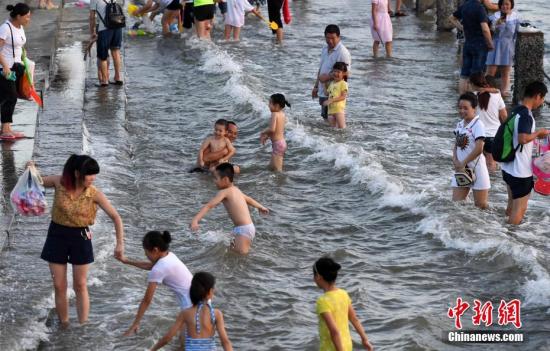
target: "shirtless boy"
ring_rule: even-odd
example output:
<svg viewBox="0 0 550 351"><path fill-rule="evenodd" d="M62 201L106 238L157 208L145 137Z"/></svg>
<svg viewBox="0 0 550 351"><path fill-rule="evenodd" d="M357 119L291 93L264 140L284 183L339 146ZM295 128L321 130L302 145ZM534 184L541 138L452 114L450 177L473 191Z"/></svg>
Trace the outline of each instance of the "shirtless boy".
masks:
<svg viewBox="0 0 550 351"><path fill-rule="evenodd" d="M228 163L224 163L217 166L213 172L214 181L219 191L217 195L201 209L193 219L190 226L193 231L199 230L199 222L207 213L221 202L223 203L235 227L233 230L234 237L230 248L240 254L246 255L249 252L252 241L255 236L255 228L251 218L248 206L256 207L261 214L268 214L269 210L255 200L242 193L233 183L234 170L232 165Z"/></svg>
<svg viewBox="0 0 550 351"><path fill-rule="evenodd" d="M218 165L227 162L235 154L235 150L230 140L226 137L227 125L227 121L224 119L220 119L216 121L214 128L214 134L206 138L203 142L199 151L198 156L197 163L200 168L211 170ZM227 148L227 153L221 158L217 160L206 161L205 156L206 152L213 153L223 152L222 151Z"/></svg>

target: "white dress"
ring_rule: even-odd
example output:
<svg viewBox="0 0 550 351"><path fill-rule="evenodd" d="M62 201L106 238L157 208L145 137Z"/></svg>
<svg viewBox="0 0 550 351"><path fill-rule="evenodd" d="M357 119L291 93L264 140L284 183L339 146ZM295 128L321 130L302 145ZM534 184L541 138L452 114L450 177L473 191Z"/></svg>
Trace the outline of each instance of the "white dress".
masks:
<svg viewBox="0 0 550 351"><path fill-rule="evenodd" d="M245 12L249 12L255 8L246 0L227 0L227 11L225 15L225 24L236 27L240 27L244 26Z"/></svg>

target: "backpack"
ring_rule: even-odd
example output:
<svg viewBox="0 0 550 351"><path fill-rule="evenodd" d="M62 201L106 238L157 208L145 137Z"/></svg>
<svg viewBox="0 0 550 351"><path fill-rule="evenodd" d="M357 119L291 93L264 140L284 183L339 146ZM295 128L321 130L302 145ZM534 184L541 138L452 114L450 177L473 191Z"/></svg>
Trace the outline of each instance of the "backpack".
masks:
<svg viewBox="0 0 550 351"><path fill-rule="evenodd" d="M521 153L523 149L523 145L519 144L514 149L513 140L514 128L516 120L521 116L518 112L514 112L505 122L500 125L494 137L492 151L492 155L494 160L498 162L512 162L515 158L516 152L519 148Z"/></svg>
<svg viewBox="0 0 550 351"><path fill-rule="evenodd" d="M109 0L109 2L103 0L106 4L105 17L104 19L98 11L97 13L101 21L102 21L106 28L111 29L115 29L122 28L126 26L125 21L125 16L123 12L122 7L113 0Z"/></svg>

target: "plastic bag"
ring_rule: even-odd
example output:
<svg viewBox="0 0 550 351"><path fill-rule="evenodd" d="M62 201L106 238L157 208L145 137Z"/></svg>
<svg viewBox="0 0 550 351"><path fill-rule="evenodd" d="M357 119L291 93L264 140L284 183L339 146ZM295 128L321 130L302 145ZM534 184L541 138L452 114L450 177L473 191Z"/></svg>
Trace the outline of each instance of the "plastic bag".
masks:
<svg viewBox="0 0 550 351"><path fill-rule="evenodd" d="M45 191L42 180L38 172L34 166L29 166L20 177L15 187L10 194L11 203L14 210L24 216L39 216L45 214L47 209L47 204L45 196Z"/></svg>

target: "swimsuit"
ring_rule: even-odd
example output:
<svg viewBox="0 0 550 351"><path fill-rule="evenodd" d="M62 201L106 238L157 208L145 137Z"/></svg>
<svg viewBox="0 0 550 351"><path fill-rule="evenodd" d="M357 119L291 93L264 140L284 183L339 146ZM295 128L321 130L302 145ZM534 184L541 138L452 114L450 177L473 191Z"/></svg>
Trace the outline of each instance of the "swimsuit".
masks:
<svg viewBox="0 0 550 351"><path fill-rule="evenodd" d="M185 351L216 351L217 349L214 335L208 338L191 338L186 332L185 343ZM200 314L201 308L205 305L201 302L197 305L197 310L195 315L196 333L200 335ZM212 324L215 325L216 322L214 310L210 302L206 304L210 310L210 315Z"/></svg>
<svg viewBox="0 0 550 351"><path fill-rule="evenodd" d="M276 156L284 156L285 152L287 149L287 145L285 139L280 139L282 140L272 141L272 154Z"/></svg>
<svg viewBox="0 0 550 351"><path fill-rule="evenodd" d="M255 235L255 227L253 223L250 224L246 225L238 226L233 229L233 233L236 237L237 236L241 235L251 240L251 241L254 239Z"/></svg>

